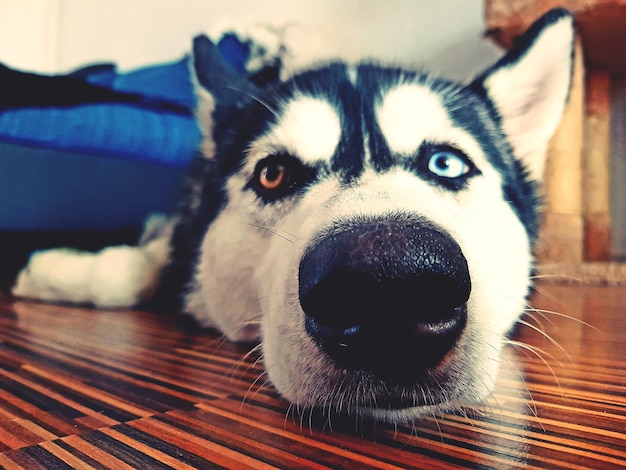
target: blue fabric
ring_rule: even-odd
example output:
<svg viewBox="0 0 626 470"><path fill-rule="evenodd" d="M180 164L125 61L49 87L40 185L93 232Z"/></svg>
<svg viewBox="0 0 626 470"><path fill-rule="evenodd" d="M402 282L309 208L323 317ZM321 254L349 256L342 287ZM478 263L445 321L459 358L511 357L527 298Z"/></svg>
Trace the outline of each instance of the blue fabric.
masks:
<svg viewBox="0 0 626 470"><path fill-rule="evenodd" d="M117 73L114 69L101 72L95 72L86 76L86 81L93 84L107 87L119 91L139 94L162 99L182 105L191 111L195 105L195 98L189 77L190 65L188 58L172 63L145 67L122 74Z"/></svg>
<svg viewBox="0 0 626 470"><path fill-rule="evenodd" d="M108 84L118 91L141 92L146 96L166 99L189 108L190 114L186 115L155 109L151 109L130 103L92 103L69 107L53 107L21 108L0 112L0 140L13 143L156 163L180 168L186 166L198 147L201 135L192 113L195 99L189 76L188 60L147 68L123 75L105 73L89 78L95 83L103 85Z"/></svg>
<svg viewBox="0 0 626 470"><path fill-rule="evenodd" d="M136 161L49 149L28 147L0 142L0 230L10 231L57 230L112 230L141 226L147 215L154 212L168 213L173 210L179 195L181 181L186 170Z"/></svg>
<svg viewBox="0 0 626 470"><path fill-rule="evenodd" d="M173 208L184 169L198 148L202 136L193 115L195 96L190 75L190 58L174 62L146 67L122 74L117 72L114 65L90 66L69 75L95 85L118 92L139 95L137 100L122 100L115 97L97 103L90 99L81 104L47 106L39 102L39 96L45 99L48 94L27 94L29 108L23 105L0 109L0 230L102 230L141 225L147 214L154 211L168 211ZM243 69L248 58L248 46L229 36L221 44L220 54L236 69ZM30 79L50 81L48 77L25 74L31 78L18 79L18 83L33 83ZM75 82L63 81L68 84L70 97L77 95ZM162 106L164 100L177 106Z"/></svg>
<svg viewBox="0 0 626 470"><path fill-rule="evenodd" d="M129 106L110 104L95 104L74 107L70 110L59 108L26 108L0 113L0 140L7 142L24 144L34 146L156 163L176 167L185 167L198 147L200 132L193 118L172 114L167 114L148 111Z"/></svg>

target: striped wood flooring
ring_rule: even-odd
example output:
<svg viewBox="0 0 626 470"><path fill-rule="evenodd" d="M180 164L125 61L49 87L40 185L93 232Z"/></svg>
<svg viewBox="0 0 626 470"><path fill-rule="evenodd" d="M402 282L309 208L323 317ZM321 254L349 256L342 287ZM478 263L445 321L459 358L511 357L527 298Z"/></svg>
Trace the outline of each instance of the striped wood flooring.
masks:
<svg viewBox="0 0 626 470"><path fill-rule="evenodd" d="M82 468L207 468L263 469L268 468L385 468L546 468L591 469L626 468L626 289L540 284L532 302L537 308L560 313L534 313L514 335L514 344L508 347L496 393L486 405L460 413L424 419L409 427L336 420L331 430L316 415L290 409L264 381L262 366L249 347L228 343L209 332L195 332L171 317L140 311L98 311L0 299L0 466L4 468L47 469ZM537 333L537 328L547 331L549 338Z"/></svg>

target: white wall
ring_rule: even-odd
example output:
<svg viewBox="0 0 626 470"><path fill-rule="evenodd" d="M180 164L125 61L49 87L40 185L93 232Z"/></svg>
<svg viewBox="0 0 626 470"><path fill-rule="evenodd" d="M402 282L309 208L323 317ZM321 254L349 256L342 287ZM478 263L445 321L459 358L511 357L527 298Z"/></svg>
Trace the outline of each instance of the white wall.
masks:
<svg viewBox="0 0 626 470"><path fill-rule="evenodd" d="M115 61L122 70L179 58L188 50L191 38L199 32L213 31L221 25L267 23L277 25L296 24L310 34L309 45L323 49L327 55L354 59L362 56L406 62L425 63L438 70L447 70L450 75L465 77L491 62L498 53L494 46L482 40L483 26L482 0L232 0L228 2L221 0L0 0L0 61L12 67L45 73L59 73L90 63L101 61Z"/></svg>

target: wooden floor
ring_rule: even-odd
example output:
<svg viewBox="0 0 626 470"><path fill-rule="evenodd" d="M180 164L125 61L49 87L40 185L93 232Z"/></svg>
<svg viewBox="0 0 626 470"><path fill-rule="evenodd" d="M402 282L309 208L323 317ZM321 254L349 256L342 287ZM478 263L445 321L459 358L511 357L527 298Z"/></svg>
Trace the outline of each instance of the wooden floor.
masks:
<svg viewBox="0 0 626 470"><path fill-rule="evenodd" d="M560 313L534 313L513 337L519 346L508 348L499 384L493 397L485 406L457 414L425 419L407 427L336 421L332 430L312 414L298 415L266 383L256 354L246 355L250 348L229 344L209 332L195 332L169 317L138 311L105 312L0 299L0 466L7 468L45 469L68 468L360 468L568 468L591 469L626 468L626 289L542 284L533 302L537 308ZM550 338L536 332L537 327L545 331Z"/></svg>

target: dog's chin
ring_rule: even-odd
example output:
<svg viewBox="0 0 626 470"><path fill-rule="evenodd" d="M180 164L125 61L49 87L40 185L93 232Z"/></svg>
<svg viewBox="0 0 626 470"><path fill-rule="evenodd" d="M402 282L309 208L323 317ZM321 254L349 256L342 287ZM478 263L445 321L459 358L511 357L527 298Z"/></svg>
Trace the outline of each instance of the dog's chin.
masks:
<svg viewBox="0 0 626 470"><path fill-rule="evenodd" d="M356 408L356 415L396 424L408 424L420 418L438 416L444 413L451 412L476 405L484 401L492 392L492 381L490 377L483 377L484 383L469 383L473 380L459 382L455 379L450 378L444 382L417 383L410 386L398 387L391 393L385 392L371 403ZM383 383L384 391L389 391L389 384ZM467 389L459 383L467 383Z"/></svg>
<svg viewBox="0 0 626 470"><path fill-rule="evenodd" d="M346 380L337 383L329 380L327 388L329 392L327 396L315 399L311 396L304 400L300 399L293 400L298 404L298 409L316 409L330 420L341 416L375 420L398 424L408 424L421 418L436 416L466 407L474 406L483 401L491 392L491 388L482 383L478 386L471 380L459 380L450 377L443 381L429 379L411 384L395 384L389 380L372 377L361 371L350 373ZM490 382L490 378L482 378L486 381ZM338 393L330 392L337 389Z"/></svg>
<svg viewBox="0 0 626 470"><path fill-rule="evenodd" d="M272 382L279 392L300 410L317 409L329 419L345 416L353 416L401 424L479 403L492 393L499 366L499 348L491 341L492 347L479 347L485 338L464 337L440 363L425 370L411 370L410 360L406 362L407 372L404 376L389 376L361 369L353 369L339 365L309 340L292 342L287 334L280 342L272 341L264 342L266 366ZM293 345L299 343L307 346L297 352L288 353L281 347L289 344Z"/></svg>
<svg viewBox="0 0 626 470"><path fill-rule="evenodd" d="M359 414L364 417L383 422L398 424L409 424L420 418L436 416L439 416L443 413L450 412L466 404L446 403L448 402L434 405L428 405L416 406L398 409L365 408L359 409Z"/></svg>

